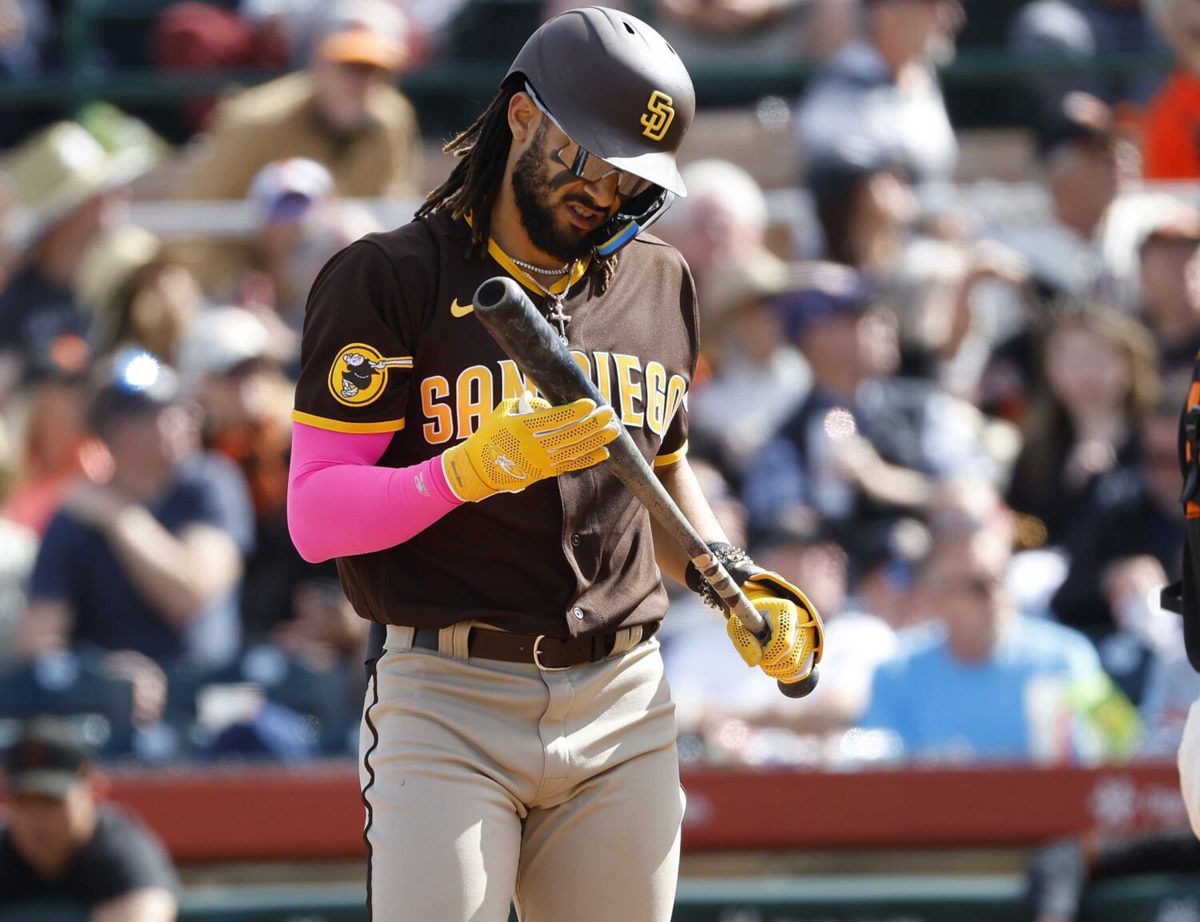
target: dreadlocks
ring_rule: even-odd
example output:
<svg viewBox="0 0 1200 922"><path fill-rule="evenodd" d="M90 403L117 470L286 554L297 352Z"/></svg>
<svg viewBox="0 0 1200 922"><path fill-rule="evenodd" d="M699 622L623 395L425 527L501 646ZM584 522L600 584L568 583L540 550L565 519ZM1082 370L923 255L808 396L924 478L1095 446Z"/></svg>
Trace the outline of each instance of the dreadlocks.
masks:
<svg viewBox="0 0 1200 922"><path fill-rule="evenodd" d="M520 83L514 83L500 91L479 117L467 128L455 136L442 148L459 159L449 177L431 193L415 215L421 217L449 207L454 218L461 218L468 213L472 215L471 244L467 254L470 259L484 254L490 234L491 206L499 190L512 138L507 119L508 104L520 87Z"/></svg>
<svg viewBox="0 0 1200 922"><path fill-rule="evenodd" d="M444 152L454 155L458 161L448 178L432 192L416 212L418 218L448 208L455 219L471 214L471 242L465 258L471 259L485 255L489 238L492 206L499 191L513 136L508 125L508 107L513 96L524 88L520 81L513 81L504 86L472 124L452 138L443 148ZM608 258L593 258L589 272L595 293L601 294L606 290L616 268L618 258L616 253Z"/></svg>

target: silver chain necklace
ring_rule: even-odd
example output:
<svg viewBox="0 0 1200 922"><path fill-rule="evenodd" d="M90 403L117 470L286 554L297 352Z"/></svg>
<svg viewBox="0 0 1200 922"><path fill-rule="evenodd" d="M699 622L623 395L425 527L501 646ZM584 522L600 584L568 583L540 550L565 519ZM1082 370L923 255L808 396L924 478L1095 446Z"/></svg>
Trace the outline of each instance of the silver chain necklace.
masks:
<svg viewBox="0 0 1200 922"><path fill-rule="evenodd" d="M567 274L571 268L572 262L565 263L562 267L554 269L547 269L525 262L509 255L509 259L518 266L527 272L550 276L561 276Z"/></svg>
<svg viewBox="0 0 1200 922"><path fill-rule="evenodd" d="M527 268L529 264L509 256L510 260L530 283L550 301L550 309L546 313L546 319L558 324L558 337L566 346L566 324L571 323L571 314L563 312L563 303L571 289L572 281L570 275L566 276L563 291L556 294L537 280L533 276ZM561 269L553 269L553 275L566 275L576 263L568 263ZM544 274L546 269L531 268Z"/></svg>

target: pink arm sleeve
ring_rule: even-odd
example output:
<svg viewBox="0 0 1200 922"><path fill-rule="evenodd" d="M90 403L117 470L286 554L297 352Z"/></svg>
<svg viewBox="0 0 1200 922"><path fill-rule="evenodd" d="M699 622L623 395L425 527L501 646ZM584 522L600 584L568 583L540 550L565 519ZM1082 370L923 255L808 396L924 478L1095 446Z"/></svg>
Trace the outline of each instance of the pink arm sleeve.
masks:
<svg viewBox="0 0 1200 922"><path fill-rule="evenodd" d="M310 562L377 551L399 544L419 533L460 504L446 482L440 456L405 468L376 467L392 438L392 433L364 434L339 433L294 422L287 508L290 535L301 556Z"/></svg>

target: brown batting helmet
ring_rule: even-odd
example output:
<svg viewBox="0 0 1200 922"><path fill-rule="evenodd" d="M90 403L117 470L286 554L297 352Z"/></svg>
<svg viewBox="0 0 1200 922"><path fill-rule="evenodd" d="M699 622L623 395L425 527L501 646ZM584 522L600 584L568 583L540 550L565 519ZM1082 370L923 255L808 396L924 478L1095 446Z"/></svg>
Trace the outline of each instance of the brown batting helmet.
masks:
<svg viewBox="0 0 1200 922"><path fill-rule="evenodd" d="M520 77L553 121L589 154L653 184L651 190L628 201L612 227L613 237L597 250L602 256L614 251L655 220L675 197L687 194L674 157L695 114L695 90L682 61L666 40L647 24L625 13L602 7L589 7L566 12L547 21L528 39L510 67L504 83Z"/></svg>

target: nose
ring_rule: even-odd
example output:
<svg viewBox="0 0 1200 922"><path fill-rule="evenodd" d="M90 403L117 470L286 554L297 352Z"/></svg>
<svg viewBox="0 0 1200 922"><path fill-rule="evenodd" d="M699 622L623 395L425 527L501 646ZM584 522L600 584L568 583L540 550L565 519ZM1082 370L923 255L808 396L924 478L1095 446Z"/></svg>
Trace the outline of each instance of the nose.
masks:
<svg viewBox="0 0 1200 922"><path fill-rule="evenodd" d="M618 198L618 178L615 174L611 174L598 181L585 184L585 190L599 208L609 210Z"/></svg>

